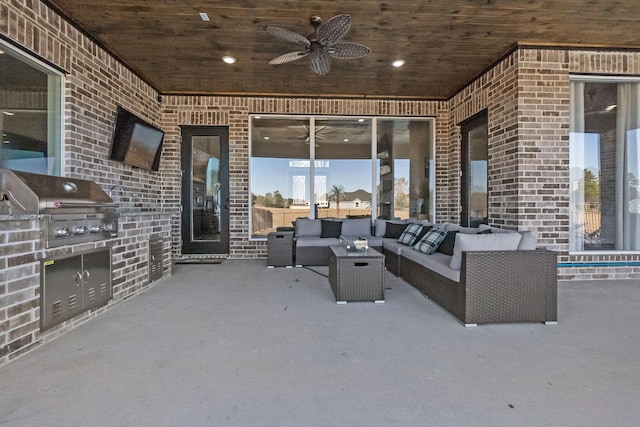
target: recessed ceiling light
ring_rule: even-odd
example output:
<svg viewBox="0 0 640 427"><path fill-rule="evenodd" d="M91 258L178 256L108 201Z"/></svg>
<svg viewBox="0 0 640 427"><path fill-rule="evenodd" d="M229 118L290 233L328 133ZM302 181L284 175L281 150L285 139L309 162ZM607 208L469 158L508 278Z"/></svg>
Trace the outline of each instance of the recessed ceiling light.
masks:
<svg viewBox="0 0 640 427"><path fill-rule="evenodd" d="M342 141L347 142L349 142L349 140L350 139L346 138Z"/></svg>
<svg viewBox="0 0 640 427"><path fill-rule="evenodd" d="M228 64L233 64L236 62L236 58L235 58L231 56L223 56L222 59L222 61Z"/></svg>
<svg viewBox="0 0 640 427"><path fill-rule="evenodd" d="M366 120L362 118L361 118L357 120L359 121L357 122L363 122Z"/></svg>
<svg viewBox="0 0 640 427"><path fill-rule="evenodd" d="M608 106L605 108L605 111L611 111L617 108L617 104L613 104Z"/></svg>
<svg viewBox="0 0 640 427"><path fill-rule="evenodd" d="M202 21L205 22L209 22L210 20L210 19L207 13L203 12L200 12L199 15Z"/></svg>
<svg viewBox="0 0 640 427"><path fill-rule="evenodd" d="M2 50L0 50L0 54L4 54L4 51Z"/></svg>
<svg viewBox="0 0 640 427"><path fill-rule="evenodd" d="M270 138L269 136L266 136L262 139L267 140L271 139Z"/></svg>
<svg viewBox="0 0 640 427"><path fill-rule="evenodd" d="M399 59L392 62L392 66L396 67L400 67L404 65L405 63L405 61L401 59Z"/></svg>
<svg viewBox="0 0 640 427"><path fill-rule="evenodd" d="M13 112L5 111L3 111L4 114L8 116L12 116L15 115Z"/></svg>

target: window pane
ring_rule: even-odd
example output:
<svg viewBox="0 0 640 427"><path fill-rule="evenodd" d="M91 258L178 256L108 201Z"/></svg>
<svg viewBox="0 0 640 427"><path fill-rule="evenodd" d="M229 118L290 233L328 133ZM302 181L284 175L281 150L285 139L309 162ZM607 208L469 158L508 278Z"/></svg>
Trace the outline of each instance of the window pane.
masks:
<svg viewBox="0 0 640 427"><path fill-rule="evenodd" d="M378 209L377 216L384 218L407 218L432 219L434 214L432 207L433 179L433 164L434 160L431 133L431 122L426 120L404 119L378 119L377 132L378 137L377 146L377 173Z"/></svg>
<svg viewBox="0 0 640 427"><path fill-rule="evenodd" d="M640 93L640 85L636 83L599 82L572 82L572 107L570 145L570 251L595 250L640 250L640 222L638 182L639 173L638 160L638 127L640 120L638 100Z"/></svg>
<svg viewBox="0 0 640 427"><path fill-rule="evenodd" d="M60 108L61 80L60 76L5 45L0 44L0 84L0 129L2 133L2 142L0 146L0 167L45 174L60 174Z"/></svg>
<svg viewBox="0 0 640 427"><path fill-rule="evenodd" d="M259 118L253 117L251 131L251 157L250 161L252 237L265 236L278 227L291 227L296 217L308 217L310 213L310 165L308 131L309 120L304 118Z"/></svg>
<svg viewBox="0 0 640 427"><path fill-rule="evenodd" d="M221 193L220 156L220 136L193 136L191 140L192 144L192 173L193 177L192 186L192 241L220 241L221 207L220 209Z"/></svg>
<svg viewBox="0 0 640 427"><path fill-rule="evenodd" d="M474 227L488 223L488 194L487 190L488 186L488 128L486 123L471 130L468 135L469 151L469 179L468 222L469 226Z"/></svg>
<svg viewBox="0 0 640 427"><path fill-rule="evenodd" d="M255 116L251 117L251 143L250 176L252 237L264 237L270 231L282 226L290 227L297 217L327 218L370 217L375 213L379 216L385 207L391 209L386 216L433 218L433 160L432 120L380 118L299 116ZM382 193L383 183L381 179L388 175L384 182L385 193ZM371 212L374 205L378 206L377 212ZM376 132L380 137L376 147ZM374 182L377 187L374 194Z"/></svg>
<svg viewBox="0 0 640 427"><path fill-rule="evenodd" d="M315 200L318 204L318 217L371 217L372 186L371 119L344 118L337 119L315 119L315 128L314 145L316 155L314 189Z"/></svg>

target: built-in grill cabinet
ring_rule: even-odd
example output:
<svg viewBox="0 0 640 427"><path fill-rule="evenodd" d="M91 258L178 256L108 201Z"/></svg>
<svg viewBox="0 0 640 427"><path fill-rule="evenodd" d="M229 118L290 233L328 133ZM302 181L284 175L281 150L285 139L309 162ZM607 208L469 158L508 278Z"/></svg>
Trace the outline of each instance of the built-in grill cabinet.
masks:
<svg viewBox="0 0 640 427"><path fill-rule="evenodd" d="M0 215L38 215L40 219L40 232L45 249L99 242L118 236L118 213L114 202L96 182L76 178L44 175L5 169L0 169ZM80 252L75 250L65 251L64 255L44 255L41 265L40 329L47 329L90 309L104 305L112 298L111 277L111 252L109 247Z"/></svg>
<svg viewBox="0 0 640 427"><path fill-rule="evenodd" d="M111 275L111 253L109 248L102 249L43 260L41 268L41 315L40 322L41 330L47 329L90 309L106 305L112 296Z"/></svg>

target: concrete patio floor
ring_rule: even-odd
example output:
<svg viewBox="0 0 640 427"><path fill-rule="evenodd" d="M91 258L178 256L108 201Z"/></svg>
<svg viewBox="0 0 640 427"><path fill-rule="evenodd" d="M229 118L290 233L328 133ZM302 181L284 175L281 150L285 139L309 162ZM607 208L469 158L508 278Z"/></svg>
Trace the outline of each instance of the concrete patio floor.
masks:
<svg viewBox="0 0 640 427"><path fill-rule="evenodd" d="M484 325L465 329L456 319L404 282L386 272L386 302L336 305L326 277L308 269L267 269L265 260L229 260L217 265L175 265L174 275L45 345L0 368L0 426L536 426L637 426L640 419L640 289L639 281L565 282L559 283L559 324ZM315 269L325 275L327 268Z"/></svg>

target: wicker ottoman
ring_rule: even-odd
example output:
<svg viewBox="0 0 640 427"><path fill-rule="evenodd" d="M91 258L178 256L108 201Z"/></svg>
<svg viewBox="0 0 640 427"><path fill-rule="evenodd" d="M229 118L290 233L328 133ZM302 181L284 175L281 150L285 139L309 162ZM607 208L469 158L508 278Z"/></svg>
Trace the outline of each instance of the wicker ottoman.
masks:
<svg viewBox="0 0 640 427"><path fill-rule="evenodd" d="M268 234L267 243L267 265L269 268L276 267L293 267L293 232L287 231L281 232L272 232Z"/></svg>
<svg viewBox="0 0 640 427"><path fill-rule="evenodd" d="M330 246L331 253L329 263L329 282L338 304L344 304L357 301L373 301L377 303L384 303L384 264L385 256L373 249L360 252L348 252L344 246Z"/></svg>

